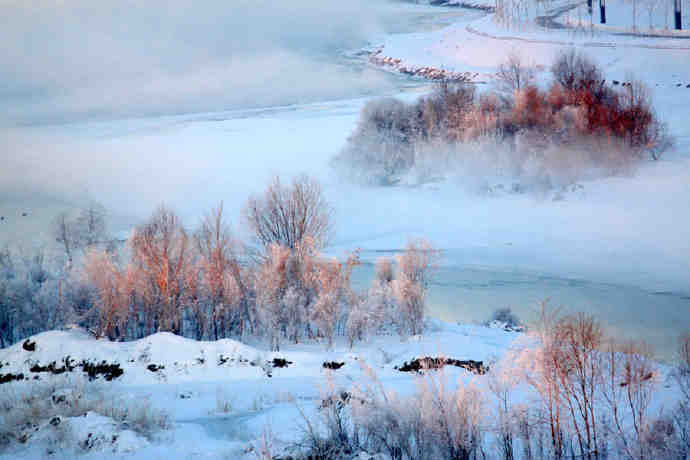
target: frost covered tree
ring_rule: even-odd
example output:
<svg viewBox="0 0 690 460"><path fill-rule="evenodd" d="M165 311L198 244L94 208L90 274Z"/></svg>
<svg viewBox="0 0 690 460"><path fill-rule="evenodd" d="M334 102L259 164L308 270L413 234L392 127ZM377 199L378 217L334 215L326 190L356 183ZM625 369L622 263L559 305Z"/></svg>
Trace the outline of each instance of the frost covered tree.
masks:
<svg viewBox="0 0 690 460"><path fill-rule="evenodd" d="M234 239L224 216L222 201L219 206L206 215L194 236L197 251L200 277L199 286L202 298L194 306L196 319L197 337L200 339L206 335L205 326L209 321L213 331L213 336L216 340L227 335L232 329L233 324L238 323L240 335L244 332L244 327L250 324L247 283L240 264L238 252L239 242ZM210 319L204 317L205 307L208 306Z"/></svg>
<svg viewBox="0 0 690 460"><path fill-rule="evenodd" d="M49 252L40 247L30 251L19 248L12 250L8 247L0 251L0 344L9 345L29 335L55 328L76 320L75 306L83 300L79 296L79 284L77 275L66 271L58 259L51 257Z"/></svg>
<svg viewBox="0 0 690 460"><path fill-rule="evenodd" d="M107 337L112 340L119 338L126 335L127 322L130 315L130 296L132 288L132 279L128 271L117 266L112 255L104 251L95 250L87 254L84 270L89 283L95 288L96 330L96 335L100 337Z"/></svg>
<svg viewBox="0 0 690 460"><path fill-rule="evenodd" d="M254 289L256 293L255 314L263 333L268 336L271 350L279 351L283 331L287 329L288 324L299 322L303 314L302 300L297 297L294 292L288 292L291 284L297 284L299 280L290 278L293 273L288 272L288 263L292 252L287 248L273 242L267 249L265 259L262 265L256 272ZM296 341L299 331L295 328L293 332ZM289 303L287 309L285 303L286 299Z"/></svg>
<svg viewBox="0 0 690 460"><path fill-rule="evenodd" d="M356 252L344 262L322 258L308 238L299 243L293 250L275 243L270 245L263 262L256 272L254 289L256 293L256 316L263 330L269 337L272 349L278 349L283 336L296 344L303 336L325 338L329 347L332 343L334 336L340 331L344 331L350 308L354 301L354 295L350 287L350 273L358 261Z"/></svg>
<svg viewBox="0 0 690 460"><path fill-rule="evenodd" d="M345 327L344 323L353 305L357 303L356 297L350 286L350 278L353 268L359 264L359 258L357 253L352 253L344 263L334 259L317 261L316 267L312 281L316 297L311 314L311 318L318 330L328 340L328 347L332 346L336 331Z"/></svg>
<svg viewBox="0 0 690 460"><path fill-rule="evenodd" d="M173 211L161 205L146 222L135 229L129 241L133 274L137 284L135 290L143 313L146 331L166 331L182 334L184 323L184 305L190 293L188 289L197 275L193 261L190 240L179 219Z"/></svg>
<svg viewBox="0 0 690 460"><path fill-rule="evenodd" d="M413 335L422 334L425 311L425 295L430 279L430 272L436 265L439 254L426 240L413 240L408 243L404 252L395 258L398 264L396 276L391 284L398 306L398 313L401 317L401 330Z"/></svg>
<svg viewBox="0 0 690 460"><path fill-rule="evenodd" d="M68 267L72 265L75 254L73 253L79 249L87 249L93 247L94 245L107 243L109 239L107 234L105 221L106 215L105 208L100 204L92 201L75 216L71 213L66 211L61 212L55 217L52 227L52 232L55 239L61 246L68 260Z"/></svg>
<svg viewBox="0 0 690 460"><path fill-rule="evenodd" d="M391 284L394 278L394 271L392 260L386 256L376 260L375 271L375 277L370 288L365 295L354 302L349 313L347 325L347 333L350 346L352 347L356 341L360 341L383 330L388 326L392 327L397 321L396 315L397 305Z"/></svg>

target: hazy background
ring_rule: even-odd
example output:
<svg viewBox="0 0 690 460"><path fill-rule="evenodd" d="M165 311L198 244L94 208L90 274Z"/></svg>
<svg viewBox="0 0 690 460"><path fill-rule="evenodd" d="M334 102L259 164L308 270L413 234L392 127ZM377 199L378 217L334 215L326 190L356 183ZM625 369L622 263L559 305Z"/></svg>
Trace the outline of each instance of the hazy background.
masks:
<svg viewBox="0 0 690 460"><path fill-rule="evenodd" d="M280 105L347 96L380 90L390 86L382 74L367 68L353 68L333 59L334 55L364 46L371 37L401 25L400 12L393 9L394 2L383 0L297 0L283 1L261 0L211 0L200 2L185 0L152 0L143 2L130 0L0 0L0 99L4 101L3 117L12 122L57 122L77 119L219 110L233 107Z"/></svg>

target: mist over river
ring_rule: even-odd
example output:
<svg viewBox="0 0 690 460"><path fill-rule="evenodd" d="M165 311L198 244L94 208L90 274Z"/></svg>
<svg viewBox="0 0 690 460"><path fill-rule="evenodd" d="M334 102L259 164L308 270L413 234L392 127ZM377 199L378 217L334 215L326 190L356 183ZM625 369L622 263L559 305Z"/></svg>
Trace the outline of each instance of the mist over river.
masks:
<svg viewBox="0 0 690 460"><path fill-rule="evenodd" d="M25 45L0 49L0 97L6 102L0 123L3 163L0 173L0 213L9 217L0 225L0 244L14 247L50 244L49 224L60 210L77 208L93 198L109 210L111 228L123 238L162 201L178 212L189 228L222 199L235 232L246 237L239 215L249 194L260 192L274 174L287 178L304 172L318 178L335 210L335 240L326 252L336 255L361 247L364 264L355 272L355 287L365 290L371 280L375 258L402 248L409 237L425 237L444 252L427 297L430 314L451 321L483 322L497 308L511 307L524 321L532 320L540 302L595 314L619 337L648 339L660 357L671 359L677 336L690 327L690 246L688 204L690 160L683 137L677 152L628 176L588 182L581 194L558 201L523 195L488 197L469 192L461 177L422 186L366 187L347 182L329 165L355 127L362 107L374 97L396 96L409 101L430 90L430 84L373 68L362 51L387 34L432 31L451 21L469 21L485 13L379 0L269 2L265 0L212 1L196 5L181 1L68 1L9 2L1 8L0 40Z"/></svg>

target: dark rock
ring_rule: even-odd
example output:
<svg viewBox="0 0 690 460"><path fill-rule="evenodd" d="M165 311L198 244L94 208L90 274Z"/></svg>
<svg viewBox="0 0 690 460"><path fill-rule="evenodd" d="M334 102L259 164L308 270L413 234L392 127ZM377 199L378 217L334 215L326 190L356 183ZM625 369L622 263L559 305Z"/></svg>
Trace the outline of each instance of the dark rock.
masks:
<svg viewBox="0 0 690 460"><path fill-rule="evenodd" d="M152 372L154 372L154 373L159 371L165 369L165 367L166 366L162 365L151 364L147 366L147 369Z"/></svg>
<svg viewBox="0 0 690 460"><path fill-rule="evenodd" d="M293 362L282 358L275 358L270 362L269 363L271 366L275 368L285 368L289 366L291 364L293 364Z"/></svg>
<svg viewBox="0 0 690 460"><path fill-rule="evenodd" d="M439 369L447 365L463 368L475 374L482 375L488 371L488 367L484 366L482 361L466 360L460 360L449 358L439 358L426 357L415 359L409 362L405 362L402 366L394 368L402 372L413 372L422 373L426 370L430 370Z"/></svg>
<svg viewBox="0 0 690 460"><path fill-rule="evenodd" d="M336 370L342 367L346 363L342 362L337 362L333 361L331 362L324 362L322 366L327 369Z"/></svg>
<svg viewBox="0 0 690 460"><path fill-rule="evenodd" d="M107 363L105 360L100 363L91 363L87 361L83 361L81 364L84 373L86 373L91 381L97 378L101 375L103 375L106 381L111 381L121 376L124 372L119 363Z"/></svg>
<svg viewBox="0 0 690 460"><path fill-rule="evenodd" d="M32 352L36 350L36 342L31 342L28 338L22 345L22 347L24 350Z"/></svg>
<svg viewBox="0 0 690 460"><path fill-rule="evenodd" d="M30 372L35 373L47 372L52 374L57 375L67 372L72 372L76 366L72 364L72 359L68 356L63 359L63 365L60 367L58 367L55 361L52 362L46 366L42 366L38 363L34 364L30 369Z"/></svg>
<svg viewBox="0 0 690 460"><path fill-rule="evenodd" d="M22 373L18 374L13 374L9 373L7 374L0 374L0 384L8 383L14 381L19 381L24 380L24 376Z"/></svg>

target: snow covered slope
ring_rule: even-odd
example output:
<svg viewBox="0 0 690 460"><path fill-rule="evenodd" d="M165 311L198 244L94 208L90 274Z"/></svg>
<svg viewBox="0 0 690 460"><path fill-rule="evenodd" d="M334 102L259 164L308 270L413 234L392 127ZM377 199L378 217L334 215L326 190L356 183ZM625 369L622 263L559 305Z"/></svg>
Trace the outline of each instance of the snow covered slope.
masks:
<svg viewBox="0 0 690 460"><path fill-rule="evenodd" d="M95 339L83 330L51 331L36 335L26 341L0 351L0 375L23 374L26 379L0 385L0 400L25 389L54 388L53 403L62 395L70 395L76 385L81 393L88 394L90 388L97 388L109 398L121 398L125 406L150 406L152 410L162 410L170 414L171 428L147 439L108 417L92 412L84 416L64 417L52 423L71 427L70 436L78 441L78 453L86 458L107 456L117 458L187 458L200 455L204 458L253 458L252 449L268 424L274 432L277 442L287 442L301 436L301 411L308 415L313 414L323 392L330 386L346 388L365 379L361 363L371 366L385 386L405 394L416 388L416 375L394 369L415 358L428 356L480 361L491 366L522 334L472 325L456 325L429 320L427 334L402 340L397 336L381 336L351 349L341 342L329 351L320 343L292 345L277 353L267 352L262 344L254 347L228 339L211 342L198 342L162 332L134 342L118 343ZM58 442L49 418L36 425L25 444L15 443L3 458L41 458L50 450L70 456L64 448L69 442L65 440ZM90 381L78 364L83 360L119 365L123 373L109 380L101 373ZM450 383L459 379L480 382L486 378L458 367L447 366L445 373ZM55 374L48 370L36 370L55 362L53 368L60 372L68 358L75 369ZM341 365L337 370L325 369L325 362Z"/></svg>

